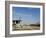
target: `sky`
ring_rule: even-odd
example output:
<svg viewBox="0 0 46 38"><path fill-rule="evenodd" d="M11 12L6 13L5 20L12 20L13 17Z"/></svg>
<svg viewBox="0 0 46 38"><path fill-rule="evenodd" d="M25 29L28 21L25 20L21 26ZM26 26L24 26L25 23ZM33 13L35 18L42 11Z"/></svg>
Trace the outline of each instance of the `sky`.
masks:
<svg viewBox="0 0 46 38"><path fill-rule="evenodd" d="M12 19L15 20L20 20L18 19L22 20L22 23L20 24L34 24L38 22L40 22L40 8L33 8L29 7L31 8L27 7L12 7Z"/></svg>

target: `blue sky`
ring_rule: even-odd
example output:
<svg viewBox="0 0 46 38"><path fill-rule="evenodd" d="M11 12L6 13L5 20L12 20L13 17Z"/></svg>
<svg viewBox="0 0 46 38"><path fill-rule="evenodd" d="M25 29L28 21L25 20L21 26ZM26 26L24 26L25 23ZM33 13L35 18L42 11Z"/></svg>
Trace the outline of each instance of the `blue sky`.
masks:
<svg viewBox="0 0 46 38"><path fill-rule="evenodd" d="M18 21L19 17L21 17L22 23L22 24L26 23L24 24L34 24L40 21L40 8L33 8L29 7L31 8L27 7L13 7L12 10L12 18L13 20L17 19Z"/></svg>

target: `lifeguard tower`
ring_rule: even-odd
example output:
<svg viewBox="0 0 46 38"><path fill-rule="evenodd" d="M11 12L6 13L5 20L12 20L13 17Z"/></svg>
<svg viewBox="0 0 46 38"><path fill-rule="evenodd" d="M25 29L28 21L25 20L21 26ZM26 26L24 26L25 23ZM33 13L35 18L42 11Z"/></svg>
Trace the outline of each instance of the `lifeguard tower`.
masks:
<svg viewBox="0 0 46 38"><path fill-rule="evenodd" d="M14 19L16 20L13 20L13 29L16 29L14 30L19 29L22 27L21 24L21 20L22 22L21 18L20 16L18 20Z"/></svg>

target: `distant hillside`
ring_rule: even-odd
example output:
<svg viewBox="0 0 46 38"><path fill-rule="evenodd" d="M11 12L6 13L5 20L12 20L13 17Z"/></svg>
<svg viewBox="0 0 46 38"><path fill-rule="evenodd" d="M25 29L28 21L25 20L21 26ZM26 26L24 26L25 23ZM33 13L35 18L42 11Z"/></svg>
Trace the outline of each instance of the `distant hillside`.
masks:
<svg viewBox="0 0 46 38"><path fill-rule="evenodd" d="M30 26L39 26L40 28L40 24L30 24Z"/></svg>

